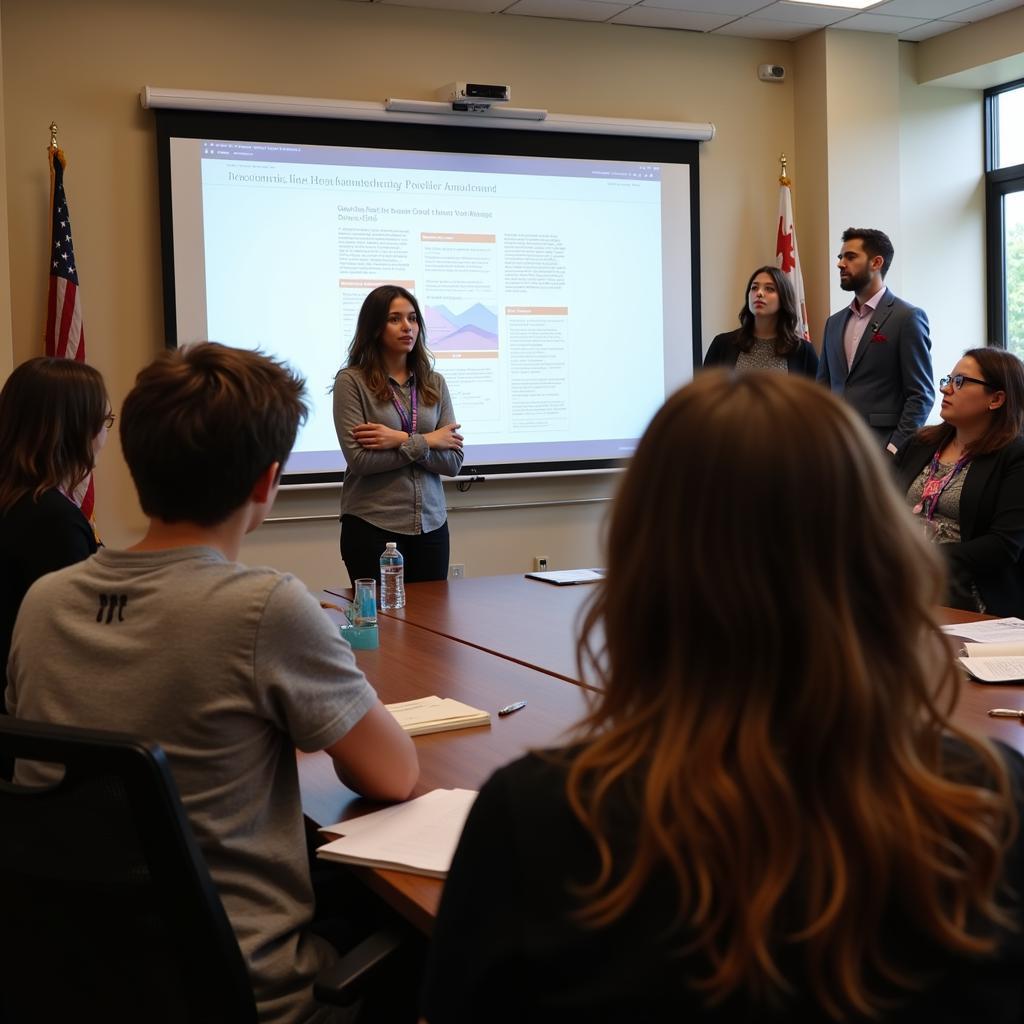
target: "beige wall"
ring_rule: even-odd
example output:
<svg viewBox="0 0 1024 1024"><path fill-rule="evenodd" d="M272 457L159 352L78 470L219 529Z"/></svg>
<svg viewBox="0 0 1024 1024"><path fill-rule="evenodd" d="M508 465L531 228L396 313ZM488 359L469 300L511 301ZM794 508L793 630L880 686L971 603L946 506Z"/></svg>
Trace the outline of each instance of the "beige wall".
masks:
<svg viewBox="0 0 1024 1024"><path fill-rule="evenodd" d="M13 337L11 313L10 264L8 240L7 185L6 156L4 147L0 144L0 381L5 380L13 366ZM2 23L0 23L0 141L4 136L4 105Z"/></svg>
<svg viewBox="0 0 1024 1024"><path fill-rule="evenodd" d="M927 311L930 320L934 367L937 377L949 371L965 349L986 344L985 207L983 147L983 106L981 93L974 89L939 88L916 83L918 48L912 44L902 43L900 54L900 244L896 258L901 271L901 294ZM950 276L939 269L949 256L957 270Z"/></svg>
<svg viewBox="0 0 1024 1024"><path fill-rule="evenodd" d="M790 45L646 29L514 18L494 17L322 0L202 0L92 0L87 4L58 0L3 0L2 16L7 174L16 362L36 353L44 301L48 123L57 119L68 160L67 182L84 305L89 358L106 376L116 408L137 371L161 346L161 285L153 118L138 105L142 85L378 100L390 95L431 99L435 88L457 76L512 83L516 105L620 117L714 121L720 135L701 150L702 306L706 337L733 324L749 268L773 258L777 155L794 148L792 86L760 83L755 76L759 62L790 63ZM548 554L554 566L599 562L598 529L604 506L573 505L516 512L469 512L452 515L453 560L465 562L468 574L529 569L534 553ZM266 526L251 538L242 557L296 571L312 587L339 580L336 522ZM98 517L107 542L121 545L135 539L143 523L115 443L104 452L98 472ZM611 477L485 484L451 500L475 505L586 498L611 492ZM328 515L337 507L335 495L284 495L277 512ZM61 61L46 61L56 24L76 45L62 48Z"/></svg>

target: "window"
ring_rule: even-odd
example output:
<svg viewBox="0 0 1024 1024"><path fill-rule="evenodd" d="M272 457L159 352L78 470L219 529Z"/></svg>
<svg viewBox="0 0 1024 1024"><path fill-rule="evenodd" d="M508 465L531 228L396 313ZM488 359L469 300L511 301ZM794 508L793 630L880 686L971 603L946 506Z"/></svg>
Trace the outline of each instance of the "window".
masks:
<svg viewBox="0 0 1024 1024"><path fill-rule="evenodd" d="M1024 357L1024 129L1024 80L986 90L986 204L987 228L989 333L991 342L1004 346L1019 356Z"/></svg>

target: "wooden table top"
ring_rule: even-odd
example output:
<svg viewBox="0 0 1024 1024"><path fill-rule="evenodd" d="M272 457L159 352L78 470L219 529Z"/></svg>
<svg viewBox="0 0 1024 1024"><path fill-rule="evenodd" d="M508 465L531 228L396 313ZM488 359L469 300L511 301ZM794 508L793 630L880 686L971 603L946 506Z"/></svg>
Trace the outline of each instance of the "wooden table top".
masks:
<svg viewBox="0 0 1024 1024"><path fill-rule="evenodd" d="M379 617L380 649L355 651L357 660L385 704L433 695L450 697L492 713L492 725L414 737L420 762L420 778L414 796L439 788L479 789L493 771L519 757L530 748L555 745L584 714L587 690L402 621ZM378 807L357 797L338 781L327 753L298 754L303 811L320 826ZM438 908L442 881L402 872L356 868L369 886L424 932L429 933ZM528 706L500 719L496 713L498 708L524 698ZM341 616L327 611L337 621Z"/></svg>
<svg viewBox="0 0 1024 1024"><path fill-rule="evenodd" d="M585 714L587 688L576 685L575 640L580 609L594 586L557 587L515 576L408 585L406 609L379 616L380 649L356 652L357 661L386 703L433 695L450 697L492 712L492 726L415 737L421 773L415 796L439 787L479 788L492 772L532 748L554 745ZM356 797L337 780L327 754L298 755L304 812L319 824L329 824L377 806ZM993 719L986 713L993 707L1024 707L1024 688L965 683L953 719L961 726L1000 739L1024 753L1024 725L1013 719ZM356 868L368 885L428 935L438 908L442 881L401 872ZM944 623L974 621L990 617L942 608L939 619ZM505 718L496 717L497 708L525 698L528 707Z"/></svg>
<svg viewBox="0 0 1024 1024"><path fill-rule="evenodd" d="M576 658L576 642L581 609L600 583L558 586L517 575L508 575L412 584L406 584L406 607L383 615L416 625L466 644L572 682L579 682Z"/></svg>

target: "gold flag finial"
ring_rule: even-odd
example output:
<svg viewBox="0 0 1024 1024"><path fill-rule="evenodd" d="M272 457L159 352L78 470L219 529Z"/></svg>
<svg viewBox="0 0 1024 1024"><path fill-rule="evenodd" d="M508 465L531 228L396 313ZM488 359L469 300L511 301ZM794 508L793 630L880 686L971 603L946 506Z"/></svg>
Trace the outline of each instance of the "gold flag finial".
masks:
<svg viewBox="0 0 1024 1024"><path fill-rule="evenodd" d="M52 121L49 126L50 134L50 149L58 149L57 138L57 133L58 127L56 122Z"/></svg>
<svg viewBox="0 0 1024 1024"><path fill-rule="evenodd" d="M789 185L789 180L787 170L787 157L783 152L779 157L780 163L780 184Z"/></svg>

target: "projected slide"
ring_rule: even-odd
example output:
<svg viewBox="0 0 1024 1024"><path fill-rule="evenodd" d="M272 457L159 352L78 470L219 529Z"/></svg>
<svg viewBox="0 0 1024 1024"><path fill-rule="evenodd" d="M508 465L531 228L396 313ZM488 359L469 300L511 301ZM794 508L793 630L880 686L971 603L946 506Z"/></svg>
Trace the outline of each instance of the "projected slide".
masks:
<svg viewBox="0 0 1024 1024"><path fill-rule="evenodd" d="M178 343L201 337L264 350L285 358L307 377L313 409L286 470L293 473L342 468L327 391L344 359L365 294L382 283L399 283L417 295L437 369L445 375L467 443L466 464L626 457L665 396L692 373L689 281L688 166L275 144L202 139L171 139ZM671 327L678 343L667 345L665 313L682 308ZM665 232L668 210L677 236Z"/></svg>

